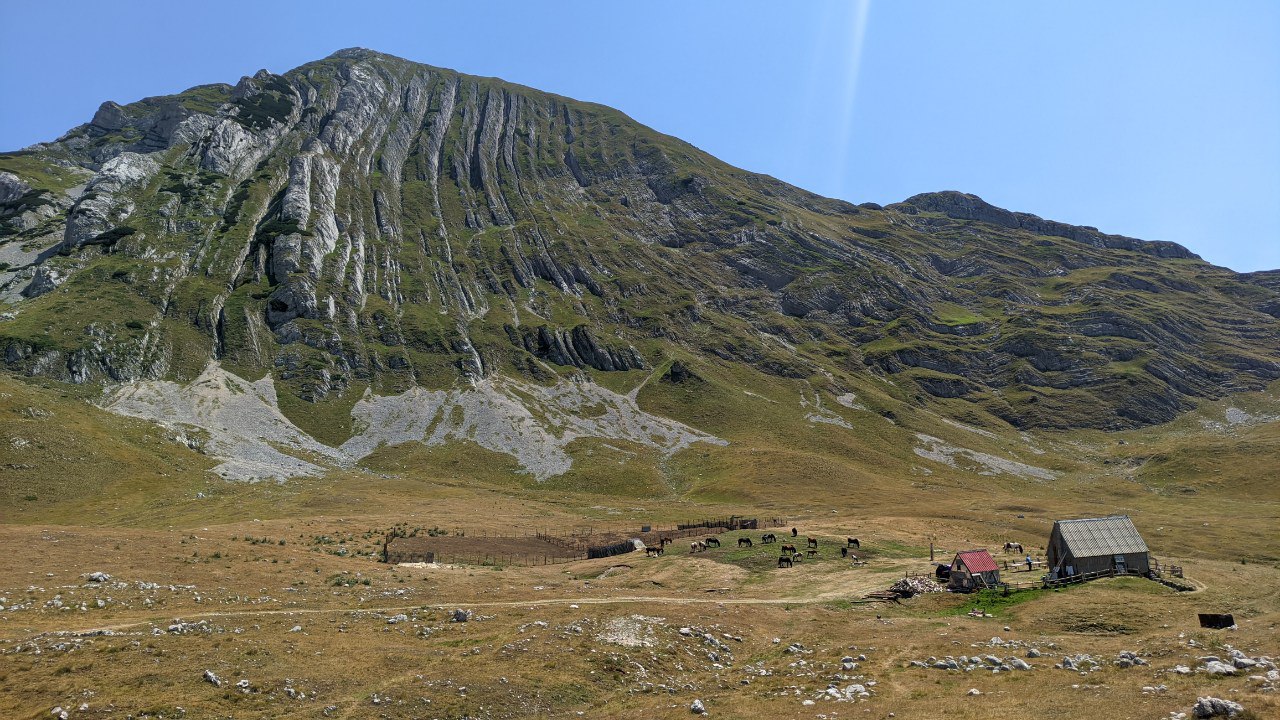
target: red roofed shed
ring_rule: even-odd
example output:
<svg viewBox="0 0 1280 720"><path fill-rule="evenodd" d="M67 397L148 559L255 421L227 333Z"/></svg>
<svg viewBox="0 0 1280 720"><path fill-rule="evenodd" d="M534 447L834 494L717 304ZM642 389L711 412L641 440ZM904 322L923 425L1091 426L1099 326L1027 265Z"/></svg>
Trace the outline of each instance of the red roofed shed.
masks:
<svg viewBox="0 0 1280 720"><path fill-rule="evenodd" d="M994 559L984 548L957 553L951 565L951 571L949 586L952 590L969 591L985 587L994 587L999 581L999 568Z"/></svg>

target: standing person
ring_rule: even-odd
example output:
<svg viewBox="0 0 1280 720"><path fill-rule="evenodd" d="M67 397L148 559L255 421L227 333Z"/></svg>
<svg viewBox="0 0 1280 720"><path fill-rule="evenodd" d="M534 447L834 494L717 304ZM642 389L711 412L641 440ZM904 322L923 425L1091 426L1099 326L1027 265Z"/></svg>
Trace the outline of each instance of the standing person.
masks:
<svg viewBox="0 0 1280 720"><path fill-rule="evenodd" d="M1031 571L1033 567L1033 562L1031 556L1028 554L1026 557L1026 563L1028 571Z"/></svg>

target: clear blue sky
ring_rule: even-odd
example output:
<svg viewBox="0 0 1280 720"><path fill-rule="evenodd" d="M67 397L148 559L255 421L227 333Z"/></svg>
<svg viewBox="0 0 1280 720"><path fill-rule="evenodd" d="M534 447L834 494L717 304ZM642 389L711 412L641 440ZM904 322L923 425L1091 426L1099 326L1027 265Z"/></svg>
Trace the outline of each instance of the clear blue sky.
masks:
<svg viewBox="0 0 1280 720"><path fill-rule="evenodd" d="M233 82L261 68L282 72L341 48L359 46L610 105L663 132L677 135L735 165L769 174L817 192L856 201L892 202L922 191L953 189L976 193L996 205L1137 237L1178 241L1207 259L1240 271L1280 268L1280 1L965 2L885 0L835 2L669 1L617 2L239 2L64 2L0 3L0 148L13 149L56 136L89 118L102 100L125 102L209 82Z"/></svg>

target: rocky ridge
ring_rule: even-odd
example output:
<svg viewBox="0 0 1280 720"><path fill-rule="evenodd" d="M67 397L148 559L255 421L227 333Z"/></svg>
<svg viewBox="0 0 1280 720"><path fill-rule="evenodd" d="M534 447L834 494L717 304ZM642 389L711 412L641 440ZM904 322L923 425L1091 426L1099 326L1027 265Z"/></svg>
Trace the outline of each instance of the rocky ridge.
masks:
<svg viewBox="0 0 1280 720"><path fill-rule="evenodd" d="M725 165L688 144L652 131L611 109L354 48L280 75L262 71L233 85L210 85L125 105L106 102L90 122L49 143L0 156L0 297L12 305L0 318L0 348L8 371L83 384L198 383L211 362L242 378L270 376L275 391L320 404L371 387L373 400L414 392L464 395L511 382L555 393L593 375L656 370L745 366L774 377L813 380L838 398L879 377L896 403L952 409L960 400L989 425L1019 428L1130 427L1170 420L1204 399L1262 387L1280 376L1280 290L1271 273L1238 274L1207 264L1177 244L1136 240L1004 210L959 192L927 193L887 207L849 205Z"/></svg>

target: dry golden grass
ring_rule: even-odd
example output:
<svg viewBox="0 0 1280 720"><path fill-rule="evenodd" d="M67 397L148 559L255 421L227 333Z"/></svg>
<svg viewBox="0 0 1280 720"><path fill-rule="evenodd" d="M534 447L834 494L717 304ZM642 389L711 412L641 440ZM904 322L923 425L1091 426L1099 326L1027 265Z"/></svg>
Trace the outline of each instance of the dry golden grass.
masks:
<svg viewBox="0 0 1280 720"><path fill-rule="evenodd" d="M913 472L912 454L874 434L837 452L823 446L826 428L772 440L762 433L725 448L694 448L663 467L666 490L643 495L629 476L616 482L588 464L573 483L537 485L490 468L472 473L463 459L479 457L466 448L408 464L414 453L386 450L381 467L277 484L228 484L205 473L209 458L172 449L156 429L78 410L78 401L11 384L3 439L19 435L39 445L16 453L5 446L0 534L0 717L45 718L56 705L81 718L328 717L687 717L692 699L702 698L713 717L920 717L1153 718L1188 709L1200 694L1234 699L1260 717L1280 716L1280 698L1243 677L1178 676L1166 671L1231 644L1253 655L1280 656L1280 496L1274 483L1276 423L1241 431L1253 454L1234 455L1229 434L1198 434L1193 424L1117 436L1084 434L1041 437L1045 465L1063 469L1053 483L976 475L935 465L933 475ZM1054 518L1114 512L1131 513L1158 558L1181 564L1200 591L1180 594L1144 580L1105 581L986 605L994 618L968 617L973 599L941 593L886 606L853 602L909 572L928 572L931 540L943 561L956 549L999 546L1007 539L1042 549ZM389 567L373 560L384 530L394 525L510 535L542 529L618 528L729 514L788 517L805 536L819 537L822 557L783 571L773 567L776 545L739 550L728 532L721 549L692 555L679 539L661 559L635 555L541 567ZM1045 653L1028 673L951 672L910 667L912 659L1009 652L985 645L994 636L1038 645ZM1052 668L1064 653L1112 659L1124 649L1144 653L1151 665L1081 674ZM870 698L848 703L819 698L833 680L841 687L873 680ZM1233 611L1240 623L1235 631L1201 631L1195 617L1201 611ZM58 445L64 428L20 411L33 406L74 419L75 443ZM850 534L863 542L868 565L854 568L840 561L837 546ZM1128 458L1165 455L1159 481L1132 471ZM449 622L454 607L473 610L472 622ZM856 671L842 671L840 657L863 655ZM995 453L999 444L976 436L969 445ZM630 647L615 642L631 633L649 645ZM110 572L110 583L89 583L84 574ZM1209 482L1196 473L1215 469L1229 480ZM101 449L103 466L76 464ZM206 625L170 633L175 620ZM201 679L207 669L224 680L220 688ZM709 631L728 652L701 639Z"/></svg>

